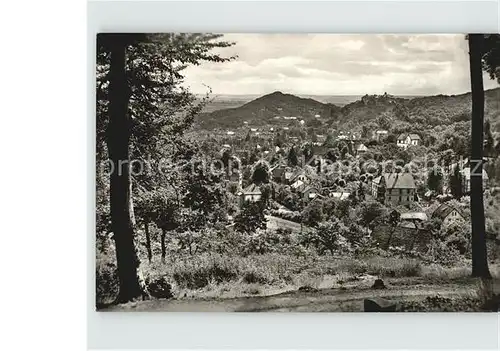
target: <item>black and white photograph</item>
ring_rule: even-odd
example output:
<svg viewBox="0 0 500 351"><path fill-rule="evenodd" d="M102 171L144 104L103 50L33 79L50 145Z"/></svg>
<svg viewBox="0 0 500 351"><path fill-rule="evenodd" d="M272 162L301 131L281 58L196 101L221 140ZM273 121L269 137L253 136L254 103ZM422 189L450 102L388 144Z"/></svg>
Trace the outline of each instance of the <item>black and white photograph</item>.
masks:
<svg viewBox="0 0 500 351"><path fill-rule="evenodd" d="M96 36L95 107L95 309L106 312L498 312L500 300L500 34L471 33L434 34L142 33L101 33Z"/></svg>

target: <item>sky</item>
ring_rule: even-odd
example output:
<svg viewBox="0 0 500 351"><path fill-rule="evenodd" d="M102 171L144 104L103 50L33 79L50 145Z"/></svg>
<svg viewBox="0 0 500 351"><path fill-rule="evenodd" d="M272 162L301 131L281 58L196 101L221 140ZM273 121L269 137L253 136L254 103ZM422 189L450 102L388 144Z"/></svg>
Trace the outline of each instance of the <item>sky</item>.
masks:
<svg viewBox="0 0 500 351"><path fill-rule="evenodd" d="M206 93L209 85L214 95L262 95L276 91L300 95L354 95L375 94L412 95L459 94L470 91L468 45L464 35L382 35L367 34L349 35L327 34L234 34L225 34L223 40L235 42L235 46L217 50L223 55L231 56L239 55L235 61L223 63L206 63L186 68L186 83L196 95ZM495 88L499 85L484 74L484 83L485 89Z"/></svg>

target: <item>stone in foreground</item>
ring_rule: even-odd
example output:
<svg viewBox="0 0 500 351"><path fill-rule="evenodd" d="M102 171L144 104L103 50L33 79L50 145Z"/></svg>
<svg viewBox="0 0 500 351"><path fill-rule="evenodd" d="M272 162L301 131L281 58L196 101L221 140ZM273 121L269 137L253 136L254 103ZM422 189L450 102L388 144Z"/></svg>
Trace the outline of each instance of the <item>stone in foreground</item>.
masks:
<svg viewBox="0 0 500 351"><path fill-rule="evenodd" d="M382 279L376 279L372 287L374 289L386 289L386 287Z"/></svg>
<svg viewBox="0 0 500 351"><path fill-rule="evenodd" d="M364 311L367 312L395 312L396 310L396 303L382 298L368 298L364 300Z"/></svg>

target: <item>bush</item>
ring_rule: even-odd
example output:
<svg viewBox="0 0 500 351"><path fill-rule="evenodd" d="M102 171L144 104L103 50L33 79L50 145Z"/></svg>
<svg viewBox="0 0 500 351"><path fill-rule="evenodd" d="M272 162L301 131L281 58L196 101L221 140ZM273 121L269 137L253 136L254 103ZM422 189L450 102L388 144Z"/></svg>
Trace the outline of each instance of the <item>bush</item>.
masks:
<svg viewBox="0 0 500 351"><path fill-rule="evenodd" d="M151 296L157 298L161 298L165 299L173 297L172 289L172 285L168 282L166 277L162 276L163 277L159 277L151 279L146 279L148 290Z"/></svg>
<svg viewBox="0 0 500 351"><path fill-rule="evenodd" d="M96 304L99 305L110 303L115 299L119 292L118 279L116 272L116 265L113 263L108 261L98 260L96 268Z"/></svg>
<svg viewBox="0 0 500 351"><path fill-rule="evenodd" d="M342 222L333 217L331 221L322 223L318 227L318 229L311 232L313 236L311 240L315 245L319 253L322 254L329 252L332 256L336 253L347 253L351 251L351 246L344 236L349 235L349 230Z"/></svg>
<svg viewBox="0 0 500 351"><path fill-rule="evenodd" d="M446 266L450 267L456 264L462 258L459 251L454 248L455 247L450 247L447 243L438 239L433 239L430 243L428 252L424 256L425 259L431 262L440 264Z"/></svg>
<svg viewBox="0 0 500 351"><path fill-rule="evenodd" d="M181 286L192 289L203 288L211 282L221 283L233 280L238 276L238 265L233 264L233 260L224 259L220 256L216 255L217 256L202 256L194 257L188 260L184 260L174 263L172 276L176 283Z"/></svg>

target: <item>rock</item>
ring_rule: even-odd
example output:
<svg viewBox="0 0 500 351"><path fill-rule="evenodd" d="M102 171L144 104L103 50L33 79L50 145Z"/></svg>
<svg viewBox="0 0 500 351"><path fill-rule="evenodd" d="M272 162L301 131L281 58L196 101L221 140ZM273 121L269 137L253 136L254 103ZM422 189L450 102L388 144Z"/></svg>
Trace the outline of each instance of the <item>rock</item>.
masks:
<svg viewBox="0 0 500 351"><path fill-rule="evenodd" d="M302 286L297 290L307 292L315 292L319 291L319 290L310 286Z"/></svg>
<svg viewBox="0 0 500 351"><path fill-rule="evenodd" d="M386 289L386 287L382 279L376 279L373 285L372 284L372 289Z"/></svg>
<svg viewBox="0 0 500 351"><path fill-rule="evenodd" d="M393 302L389 300L381 298L375 298L368 298L364 300L364 311L367 312L395 312L396 310L396 303Z"/></svg>

